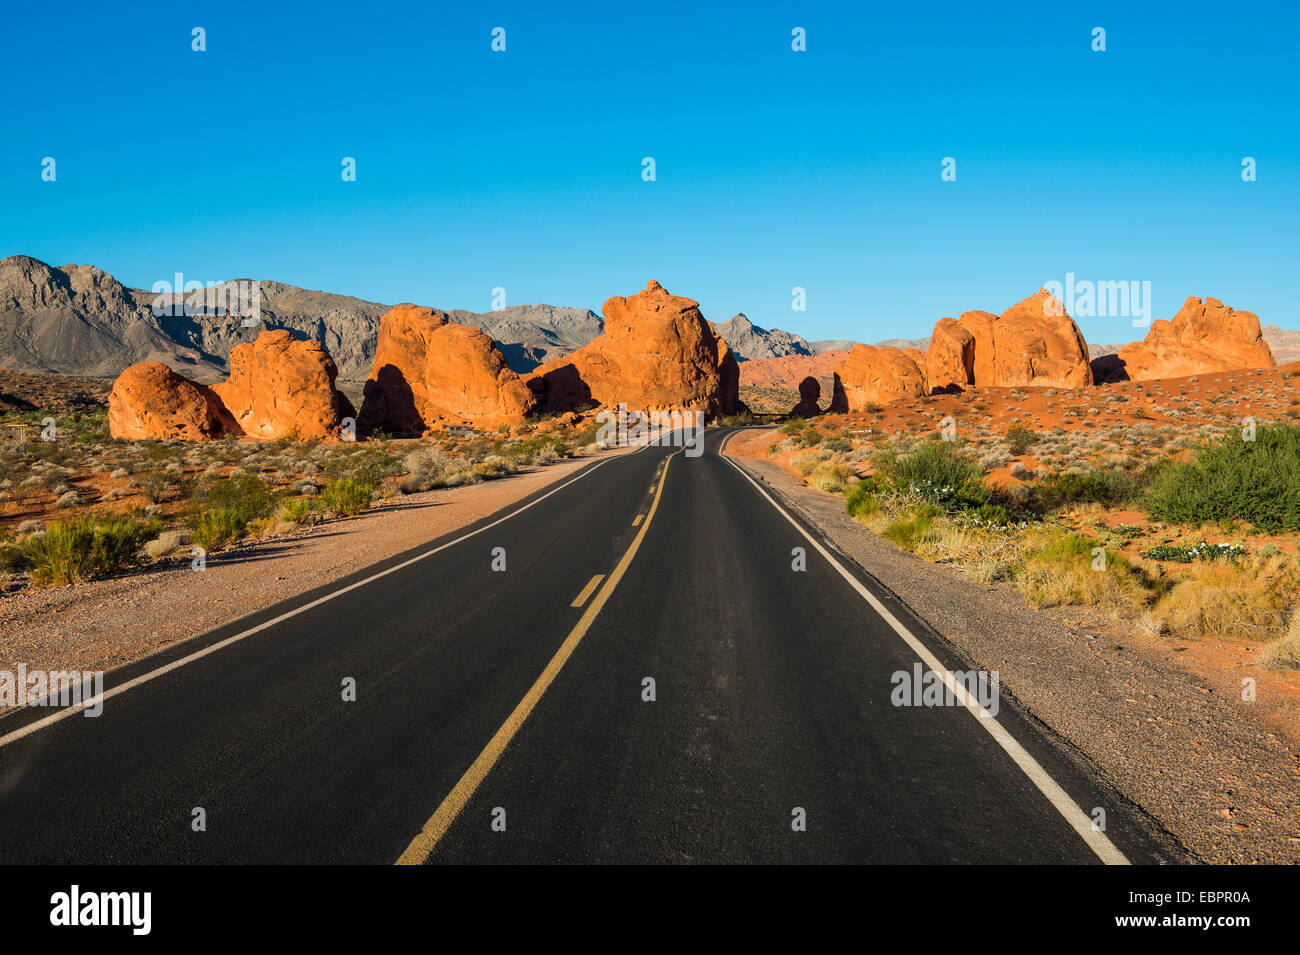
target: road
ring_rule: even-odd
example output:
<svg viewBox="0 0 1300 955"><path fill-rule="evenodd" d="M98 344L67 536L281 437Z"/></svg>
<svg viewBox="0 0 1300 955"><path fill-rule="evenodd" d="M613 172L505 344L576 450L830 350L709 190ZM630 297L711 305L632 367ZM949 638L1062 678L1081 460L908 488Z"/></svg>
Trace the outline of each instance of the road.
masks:
<svg viewBox="0 0 1300 955"><path fill-rule="evenodd" d="M701 457L658 446L606 459L470 528L187 644L106 678L106 689L140 681L108 698L98 719L72 715L19 735L43 710L0 719L0 862L97 863L692 862L1077 863L1169 861L1167 843L1059 743L1007 701L993 719L965 706L895 706L893 676L917 665L967 669L953 649L717 451L729 432L710 429ZM806 570L792 569L798 546L806 553ZM1106 812L1104 832L1091 825L1098 807ZM355 701L343 700L347 680L355 681Z"/></svg>

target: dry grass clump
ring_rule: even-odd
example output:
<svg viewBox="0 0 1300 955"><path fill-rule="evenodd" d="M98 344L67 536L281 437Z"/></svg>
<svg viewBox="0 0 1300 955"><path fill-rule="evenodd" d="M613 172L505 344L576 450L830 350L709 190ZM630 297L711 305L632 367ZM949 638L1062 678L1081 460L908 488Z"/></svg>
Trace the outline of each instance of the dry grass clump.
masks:
<svg viewBox="0 0 1300 955"><path fill-rule="evenodd" d="M1189 565L1186 579L1179 581L1157 603L1152 613L1173 632L1185 636L1254 642L1279 639L1284 633L1282 583L1290 572L1280 558L1255 558L1247 560L1221 560L1198 565Z"/></svg>
<svg viewBox="0 0 1300 955"><path fill-rule="evenodd" d="M1263 659L1264 665L1273 669L1300 669L1300 609L1292 614L1289 628L1284 636L1267 647Z"/></svg>

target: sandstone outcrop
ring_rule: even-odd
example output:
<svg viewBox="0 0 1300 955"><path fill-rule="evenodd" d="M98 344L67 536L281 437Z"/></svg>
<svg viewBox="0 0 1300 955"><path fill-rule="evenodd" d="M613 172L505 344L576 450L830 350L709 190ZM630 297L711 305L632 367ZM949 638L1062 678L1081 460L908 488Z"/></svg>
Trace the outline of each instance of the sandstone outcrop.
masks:
<svg viewBox="0 0 1300 955"><path fill-rule="evenodd" d="M304 439L335 439L340 437L343 419L356 416L350 401L333 386L338 373L334 361L319 342L294 339L288 330L262 331L253 342L236 345L229 354L230 375L228 380L211 387L244 435L259 440L271 440L295 434Z"/></svg>
<svg viewBox="0 0 1300 955"><path fill-rule="evenodd" d="M919 397L928 394L925 376L912 356L899 349L858 344L835 369L836 391L832 401L832 410L838 410L841 389L846 411L859 411L871 404L883 404L898 400Z"/></svg>
<svg viewBox="0 0 1300 955"><path fill-rule="evenodd" d="M935 325L925 357L925 364L927 384L932 393L949 392L959 392L974 383L975 339L969 330L951 318L943 318Z"/></svg>
<svg viewBox="0 0 1300 955"><path fill-rule="evenodd" d="M389 310L381 319L373 369L366 382L358 429L364 435L378 429L397 434L420 434L437 426L464 425L489 429L522 422L533 408L534 398L522 381L510 368L490 337L478 328L449 321L446 313L405 303Z"/></svg>
<svg viewBox="0 0 1300 955"><path fill-rule="evenodd" d="M790 412L790 417L810 418L822 414L818 403L820 398L821 388L819 381L814 377L810 376L803 379L799 386L800 400Z"/></svg>
<svg viewBox="0 0 1300 955"><path fill-rule="evenodd" d="M1035 386L1074 388L1093 384L1086 343L1080 331L1061 303L1046 290L1041 290L998 316L983 311L964 312L958 322L974 338L973 384L980 386Z"/></svg>
<svg viewBox="0 0 1300 955"><path fill-rule="evenodd" d="M117 378L109 395L108 425L112 437L125 440L174 439L197 441L215 438L236 427L217 396L207 387L191 381L159 362L147 361L131 365Z"/></svg>
<svg viewBox="0 0 1300 955"><path fill-rule="evenodd" d="M736 407L738 379L721 367L726 358L709 323L703 318L695 301L669 293L653 280L640 293L626 297L612 297L604 303L605 331L601 336L567 356L537 367L527 384L547 411L575 410L598 404L611 408L621 404L634 411L691 410L715 416Z"/></svg>
<svg viewBox="0 0 1300 955"><path fill-rule="evenodd" d="M1236 311L1215 298L1188 298L1173 320L1154 320L1144 340L1126 345L1113 355L1101 356L1092 362L1097 378L1104 381L1142 380L1180 377L1246 368L1270 368L1276 366L1273 353L1264 338L1258 317L1251 312Z"/></svg>

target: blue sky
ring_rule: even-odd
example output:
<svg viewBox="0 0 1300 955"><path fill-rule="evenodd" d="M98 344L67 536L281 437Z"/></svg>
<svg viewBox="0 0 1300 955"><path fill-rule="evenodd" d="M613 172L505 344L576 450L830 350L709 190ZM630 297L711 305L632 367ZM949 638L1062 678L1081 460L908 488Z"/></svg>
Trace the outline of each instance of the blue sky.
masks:
<svg viewBox="0 0 1300 955"><path fill-rule="evenodd" d="M1000 312L1050 280L1151 281L1154 317L1171 317L1188 294L1211 295L1283 326L1300 327L1294 284L1300 252L1295 7L1221 4L1004 4L732 4L147 3L11 5L6 12L0 152L0 255L26 253L56 264L91 263L140 288L183 271L187 279L266 278L378 300L488 311L495 286L514 304L542 302L593 308L654 278L719 322L742 310L756 323L819 338L924 337L939 317L977 308ZM1141 338L1127 318L1079 318L1089 341ZM341 181L342 157L357 159L357 182ZM940 181L942 158L957 160L957 181ZM793 27L806 28L807 52L791 51ZM57 181L41 182L43 157L56 158ZM194 26L206 29L207 52L190 50ZM1257 182L1240 179L1245 156L1257 160ZM791 310L793 287L806 288L807 311ZM495 26L506 28L506 52L490 50ZM1106 28L1106 52L1090 49L1095 26ZM655 157L656 182L641 180L645 156Z"/></svg>

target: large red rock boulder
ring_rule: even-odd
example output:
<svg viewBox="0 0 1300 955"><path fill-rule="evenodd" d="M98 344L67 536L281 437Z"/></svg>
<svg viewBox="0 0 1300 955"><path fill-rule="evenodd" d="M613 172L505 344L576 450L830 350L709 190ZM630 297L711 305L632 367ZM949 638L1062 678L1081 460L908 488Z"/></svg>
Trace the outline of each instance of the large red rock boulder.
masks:
<svg viewBox="0 0 1300 955"><path fill-rule="evenodd" d="M377 429L400 434L420 434L434 428L455 424L490 429L506 424L520 424L533 409L534 398L517 374L510 370L492 339L478 328L451 322L444 312L402 303L382 315L372 373L365 384L363 403L358 422L359 433L368 434Z"/></svg>
<svg viewBox="0 0 1300 955"><path fill-rule="evenodd" d="M122 440L173 439L197 441L219 437L228 430L238 430L218 398L209 388L189 380L159 362L147 361L131 365L117 378L109 395L108 422L111 436Z"/></svg>
<svg viewBox="0 0 1300 955"><path fill-rule="evenodd" d="M925 375L912 356L899 349L858 344L836 368L835 394L832 400L832 411L860 412L869 404L884 404L899 400L924 396L928 393Z"/></svg>
<svg viewBox="0 0 1300 955"><path fill-rule="evenodd" d="M297 340L285 329L262 331L253 342L236 345L229 353L230 378L211 387L245 436L261 440L271 440L292 435L307 439L334 439L340 437L343 419L356 414L347 398L333 386L338 373L334 362L320 342Z"/></svg>
<svg viewBox="0 0 1300 955"><path fill-rule="evenodd" d="M612 297L601 307L606 319L604 333L579 350L535 368L527 382L543 407L556 412L601 405L611 408L621 404L634 411L679 410L699 411L711 416L723 414L739 400L729 372L721 367L724 360L715 334L693 300L669 293L653 280L644 291L629 297Z"/></svg>
<svg viewBox="0 0 1300 955"><path fill-rule="evenodd" d="M975 382L975 339L969 330L952 318L944 317L935 325L925 357L927 385L933 393L948 392L960 392Z"/></svg>
<svg viewBox="0 0 1300 955"><path fill-rule="evenodd" d="M1095 359L1094 367L1100 380L1113 381L1170 378L1238 369L1275 367L1274 355L1263 336L1259 320L1254 313L1234 310L1215 298L1188 298L1173 320L1154 320L1144 340L1127 345L1113 355Z"/></svg>
<svg viewBox="0 0 1300 955"><path fill-rule="evenodd" d="M1066 312L1062 303L1044 289L1015 305L999 316L980 311L963 313L958 322L974 339L972 370L973 383L978 386L1039 386L1063 388L1083 387L1093 383L1086 344L1078 327Z"/></svg>

